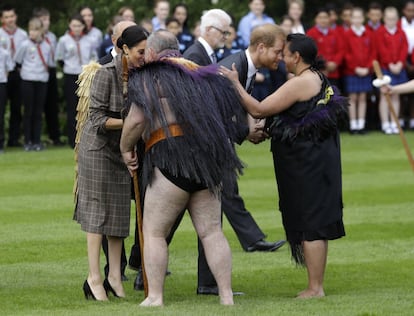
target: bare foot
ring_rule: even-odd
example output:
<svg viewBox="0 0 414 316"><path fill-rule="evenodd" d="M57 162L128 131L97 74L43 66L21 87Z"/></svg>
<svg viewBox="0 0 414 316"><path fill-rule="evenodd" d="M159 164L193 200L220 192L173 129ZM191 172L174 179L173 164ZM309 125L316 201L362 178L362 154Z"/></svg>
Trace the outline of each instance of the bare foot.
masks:
<svg viewBox="0 0 414 316"><path fill-rule="evenodd" d="M296 298L301 299L314 298L318 298L326 296L323 290L324 289L317 290L307 289L297 294Z"/></svg>
<svg viewBox="0 0 414 316"><path fill-rule="evenodd" d="M162 298L160 298L156 299L147 297L144 301L140 303L140 306L149 307L159 306L163 306L163 303Z"/></svg>
<svg viewBox="0 0 414 316"><path fill-rule="evenodd" d="M230 295L232 296L225 295L221 295L220 298L220 304L223 305L234 305L233 296L233 294Z"/></svg>

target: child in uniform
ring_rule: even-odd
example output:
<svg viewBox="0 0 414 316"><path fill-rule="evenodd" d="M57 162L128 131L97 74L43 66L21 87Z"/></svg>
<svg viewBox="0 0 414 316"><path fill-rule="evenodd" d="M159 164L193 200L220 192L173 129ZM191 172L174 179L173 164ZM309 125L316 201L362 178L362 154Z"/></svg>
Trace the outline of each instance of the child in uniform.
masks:
<svg viewBox="0 0 414 316"><path fill-rule="evenodd" d="M78 75L82 72L82 66L89 63L92 60L97 60L97 53L93 42L85 35L84 31L86 26L84 20L79 14L74 14L69 21L69 28L68 32L59 38L56 50L55 59L63 68L64 78L64 94L66 102L67 116L67 131L69 144L73 149L75 145L76 127L76 109L78 101L78 96L76 95Z"/></svg>
<svg viewBox="0 0 414 316"><path fill-rule="evenodd" d="M383 74L391 77L391 84L395 85L407 82L408 78L405 68L408 46L408 42L405 34L403 30L397 26L399 18L398 12L395 7L387 7L384 11L384 25L376 32L376 39L378 54L378 60L382 69ZM379 110L382 131L386 134L399 134L397 123L392 120L385 96L382 94L380 99ZM399 96L397 94L391 95L392 103L395 111L398 115L400 107L400 101Z"/></svg>
<svg viewBox="0 0 414 316"><path fill-rule="evenodd" d="M42 115L47 93L47 84L49 77L49 67L55 65L51 53L51 47L44 39L44 31L42 21L38 18L31 18L28 27L29 35L29 39L24 41L17 51L14 58L17 66L20 70L20 74L22 79L21 87L24 108L23 120L24 134L24 151L39 151L43 149L41 142L42 120Z"/></svg>
<svg viewBox="0 0 414 316"><path fill-rule="evenodd" d="M348 95L350 100L349 116L350 134L363 134L365 130L366 104L367 104L366 96L372 89L372 63L376 57L376 53L373 33L364 26L364 12L362 8L358 7L353 7L351 17L351 26L348 30L344 32L345 50L344 61L345 87L345 91Z"/></svg>

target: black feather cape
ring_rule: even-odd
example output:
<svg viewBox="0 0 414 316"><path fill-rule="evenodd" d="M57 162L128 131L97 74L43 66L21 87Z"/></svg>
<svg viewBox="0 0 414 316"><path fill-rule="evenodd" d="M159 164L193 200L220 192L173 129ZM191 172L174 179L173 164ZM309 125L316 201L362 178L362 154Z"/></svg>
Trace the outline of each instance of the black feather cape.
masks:
<svg viewBox="0 0 414 316"><path fill-rule="evenodd" d="M144 187L151 183L152 174L154 166L168 170L172 175L184 177L205 185L213 192L226 194L225 189L229 187L225 182L242 171L242 164L236 154L232 139L236 136L237 107L242 107L240 96L230 81L226 78L218 74L218 69L216 65L201 67L183 58L166 58L161 61L153 62L131 72L128 81L128 94L126 102L127 106L138 106L143 110L146 120L146 130L153 131L159 123L168 137L161 142L151 147L144 155L142 178ZM175 116L175 123L180 125L184 135L177 137L172 137L168 129L167 117L161 101L168 103L170 110Z"/></svg>

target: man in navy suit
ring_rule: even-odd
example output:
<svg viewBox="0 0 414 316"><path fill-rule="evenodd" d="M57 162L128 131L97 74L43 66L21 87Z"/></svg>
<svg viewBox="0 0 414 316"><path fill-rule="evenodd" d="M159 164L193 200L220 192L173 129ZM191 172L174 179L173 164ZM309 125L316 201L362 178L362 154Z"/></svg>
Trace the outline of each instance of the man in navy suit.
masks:
<svg viewBox="0 0 414 316"><path fill-rule="evenodd" d="M282 240L272 243L264 240L265 236L251 215L246 209L243 201L238 192L237 178L233 180L234 188L232 197L222 198L222 209L228 220L235 232L244 250L249 252L258 251L275 251L283 245L286 241ZM216 62L215 50L224 46L226 38L230 35L229 30L231 22L230 16L222 10L218 9L208 10L202 17L200 27L201 37L197 40L184 53L184 57L202 66L206 66ZM208 266L200 240L199 239L198 280L197 294L206 295L218 295L216 282ZM263 129L255 128L250 129L247 124L240 124L240 135L235 142L240 143L247 137L258 142L264 139ZM243 294L238 291L233 294ZM247 117L244 111L243 116Z"/></svg>
<svg viewBox="0 0 414 316"><path fill-rule="evenodd" d="M252 93L256 74L259 68L265 68L271 70L276 70L280 61L284 58L282 55L286 36L281 28L274 24L268 23L255 27L252 31L250 36L251 40L247 49L231 55L220 61L219 64L231 69L234 64L238 72L240 82L248 93ZM242 114L246 119L247 125L250 129L248 134L241 133L240 138L236 141L239 145L246 139L254 143L258 143L264 139L253 133L252 129L263 130L264 124L264 120L254 120L244 109L240 109Z"/></svg>

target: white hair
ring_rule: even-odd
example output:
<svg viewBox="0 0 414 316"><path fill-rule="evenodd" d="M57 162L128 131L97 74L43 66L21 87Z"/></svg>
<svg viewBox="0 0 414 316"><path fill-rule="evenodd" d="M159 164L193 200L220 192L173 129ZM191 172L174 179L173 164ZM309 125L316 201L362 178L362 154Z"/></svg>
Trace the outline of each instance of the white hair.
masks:
<svg viewBox="0 0 414 316"><path fill-rule="evenodd" d="M206 28L210 26L214 26L221 29L221 27L222 29L224 24L231 24L232 22L231 18L224 10L218 9L211 9L202 15L201 20L200 29L200 33L203 37L206 31Z"/></svg>

